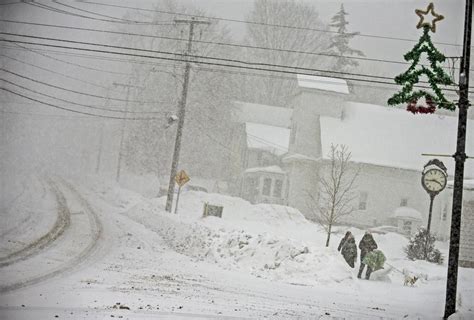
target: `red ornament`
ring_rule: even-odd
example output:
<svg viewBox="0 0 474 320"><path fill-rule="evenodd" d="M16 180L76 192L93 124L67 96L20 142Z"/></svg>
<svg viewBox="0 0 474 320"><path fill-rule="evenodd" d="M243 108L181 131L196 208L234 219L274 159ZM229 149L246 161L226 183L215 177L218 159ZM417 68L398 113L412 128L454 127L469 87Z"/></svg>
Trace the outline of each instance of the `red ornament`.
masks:
<svg viewBox="0 0 474 320"><path fill-rule="evenodd" d="M429 96L425 98L426 103L429 107L422 106L418 106L416 105L418 100L412 100L408 105L406 110L414 114L420 113L421 114L431 114L435 112L436 110L436 106L432 99Z"/></svg>

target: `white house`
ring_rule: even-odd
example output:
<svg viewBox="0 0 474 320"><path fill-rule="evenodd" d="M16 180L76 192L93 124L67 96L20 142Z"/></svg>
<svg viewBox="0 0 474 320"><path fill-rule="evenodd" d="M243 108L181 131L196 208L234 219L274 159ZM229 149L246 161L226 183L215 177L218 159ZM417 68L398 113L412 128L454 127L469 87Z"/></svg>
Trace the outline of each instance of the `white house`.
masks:
<svg viewBox="0 0 474 320"><path fill-rule="evenodd" d="M237 192L233 193L253 203L266 203L287 204L287 174L281 167L281 157L288 153L292 109L241 102L235 102L235 114L234 120L242 130L233 138L239 141L245 141L240 151L243 170L239 176Z"/></svg>
<svg viewBox="0 0 474 320"><path fill-rule="evenodd" d="M286 204L299 209L307 218L312 219L316 213L309 204L310 196L319 194L319 179L328 160L328 153L332 144L347 146L352 155L351 166L360 170L355 189L358 196L352 205L356 210L341 222L365 228L386 225L396 226L400 233L413 234L419 226L427 226L430 198L421 185L421 173L425 164L433 158L421 155L425 153L451 155L456 151L457 117L447 115L414 115L403 109L351 102L347 84L344 80L321 77L298 76L299 91L286 111L268 106L253 109L249 104L249 110L254 110L254 114L265 114L261 124L274 126L277 118L284 114L282 127L292 132L279 135L268 130L247 130L247 142L252 148L270 151L277 156L274 164L283 170L261 170L259 193L263 188L263 171L277 171L286 173ZM474 260L474 223L474 191L465 186L461 255L466 266ZM446 239L449 235L452 190L448 187L434 199L431 229L440 238ZM474 133L473 120L468 120L466 150L468 155L474 155ZM467 182L474 180L474 162L466 160L464 176ZM450 157L442 157L450 178L454 176L454 160ZM267 167L267 163L250 167ZM257 201L272 201L261 197ZM267 179L266 194L269 189ZM252 169L247 174L256 172Z"/></svg>

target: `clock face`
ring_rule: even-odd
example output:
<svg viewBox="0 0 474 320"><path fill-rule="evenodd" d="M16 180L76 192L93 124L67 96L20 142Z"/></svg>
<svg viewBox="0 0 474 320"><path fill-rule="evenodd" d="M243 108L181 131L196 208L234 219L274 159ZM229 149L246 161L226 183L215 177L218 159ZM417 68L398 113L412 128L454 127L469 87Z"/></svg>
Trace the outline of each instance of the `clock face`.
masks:
<svg viewBox="0 0 474 320"><path fill-rule="evenodd" d="M430 192L435 192L437 193L441 191L445 188L447 181L447 180L446 176L444 172L438 169L429 169L422 177L422 183L425 189Z"/></svg>

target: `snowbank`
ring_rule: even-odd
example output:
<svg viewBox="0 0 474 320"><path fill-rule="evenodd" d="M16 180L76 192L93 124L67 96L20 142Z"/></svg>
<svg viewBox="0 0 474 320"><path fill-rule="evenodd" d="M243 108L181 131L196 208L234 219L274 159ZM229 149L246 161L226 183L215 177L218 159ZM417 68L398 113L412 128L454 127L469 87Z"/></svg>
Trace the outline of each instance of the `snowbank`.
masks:
<svg viewBox="0 0 474 320"><path fill-rule="evenodd" d="M336 227L331 237L330 247L325 247L326 234L322 228L310 222L296 209L279 205L263 204L253 205L240 198L202 192L186 191L182 193L177 214L165 212L165 197L148 200L132 192L120 189L113 183L108 186L97 182L93 187L94 193L127 216L160 234L172 250L196 259L219 265L223 269L249 273L259 277L302 285L332 284L345 282L349 285L353 284L357 274L356 268L352 269L347 265L336 248L344 233L349 229L354 235L358 243L365 231L356 228ZM373 273L372 280L391 282L399 286L403 285L405 275L416 276L420 279L414 286L422 286L433 282L442 283L446 277L446 263L438 265L421 261L411 261L406 258L404 248L409 242L405 236L390 231L383 234L373 232L374 238L387 258L385 269ZM224 207L222 218L210 217L202 218L204 202ZM446 258L447 246L439 247Z"/></svg>

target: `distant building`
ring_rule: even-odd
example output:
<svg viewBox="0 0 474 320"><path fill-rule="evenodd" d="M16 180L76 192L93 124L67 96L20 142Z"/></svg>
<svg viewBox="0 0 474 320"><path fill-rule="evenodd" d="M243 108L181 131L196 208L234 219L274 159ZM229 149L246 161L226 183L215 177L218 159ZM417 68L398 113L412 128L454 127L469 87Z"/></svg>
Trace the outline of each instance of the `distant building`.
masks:
<svg viewBox="0 0 474 320"><path fill-rule="evenodd" d="M307 205L308 201L307 196L308 191L318 194L318 177L324 162L328 160L328 153L332 144L343 144L347 146L352 155L352 164L361 168L357 183L358 200L354 204L357 210L344 221L365 228L387 224L400 226L405 231L412 225L410 233L415 232L419 224L426 225L429 206L429 197L421 185L421 172L425 163L432 158L422 156L421 153L451 154L455 152L457 126L456 117L433 115L414 115L404 110L347 101L349 91L345 80L320 77L297 76L300 91L293 101L292 130L288 155L283 158L289 181L288 205L298 207L309 219L314 214ZM447 226L438 219L442 215L444 200L450 192L445 190L435 199L431 229L442 237L448 237ZM417 219L406 219L396 215L400 207L408 208L421 214L421 224ZM471 155L474 151L474 132L471 121L468 122L467 153ZM474 178L474 163L465 163L465 178ZM442 158L451 177L454 173L454 161L449 158Z"/></svg>
<svg viewBox="0 0 474 320"><path fill-rule="evenodd" d="M235 182L234 194L239 196L253 203L266 203L287 204L287 174L282 168L282 156L288 153L292 109L240 102L235 102L235 121L241 130L234 136L235 141L241 141L239 151L242 170Z"/></svg>
<svg viewBox="0 0 474 320"><path fill-rule="evenodd" d="M357 198L353 203L356 211L342 222L365 228L386 225L396 226L400 233L414 234L419 226L426 226L428 217L429 197L421 185L421 172L424 165L433 157L424 157L421 153L451 154L455 152L457 125L457 117L444 115L414 115L404 110L349 101L349 90L345 80L322 77L298 76L299 91L288 108L282 108L240 103L241 115L240 122L246 126L245 135L247 143L247 158L247 164L240 177L255 179L249 184L242 180L243 195L249 199L254 187L254 202L268 201L282 203L262 195L270 193L276 181L285 175L286 182L281 201L300 210L307 218L313 219L316 213L308 206L309 194L317 195L319 191L319 177L328 159L328 152L332 144L346 145L352 155L352 165L361 169L356 185ZM474 261L474 213L474 189L467 184L464 193L463 221L461 255L466 257L464 261ZM431 230L445 240L449 235L452 191L449 187L435 198ZM466 149L468 155L474 155L474 125L469 119ZM467 160L465 164L465 177L467 182L474 180L474 163ZM448 176L454 176L454 160L450 158L440 158L448 168ZM263 127L253 131L252 123L273 127L274 132ZM283 131L279 135L277 127ZM267 167L274 169L261 169Z"/></svg>

